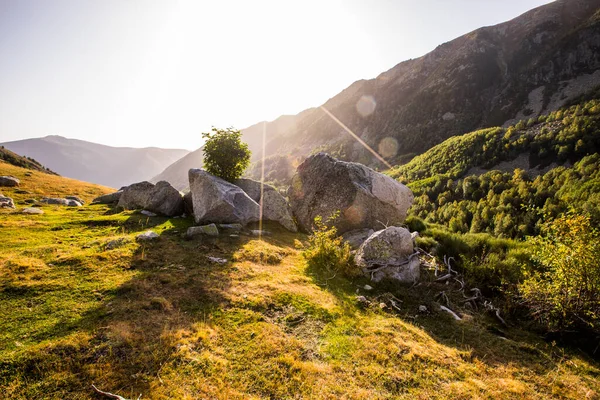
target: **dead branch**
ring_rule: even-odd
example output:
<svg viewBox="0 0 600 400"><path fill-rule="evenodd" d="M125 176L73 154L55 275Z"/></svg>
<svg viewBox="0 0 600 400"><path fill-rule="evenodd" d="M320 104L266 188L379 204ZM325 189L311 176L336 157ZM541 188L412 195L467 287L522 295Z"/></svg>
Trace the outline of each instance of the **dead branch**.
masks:
<svg viewBox="0 0 600 400"><path fill-rule="evenodd" d="M92 388L98 393L107 397L118 400L129 400L119 395L113 394L112 393L103 391L99 389L93 384L92 383ZM137 399L138 400L140 399L142 395L140 394Z"/></svg>
<svg viewBox="0 0 600 400"><path fill-rule="evenodd" d="M447 312L453 316L455 320L456 320L460 321L461 319L455 312L450 309L446 307L441 305L440 308L442 310Z"/></svg>

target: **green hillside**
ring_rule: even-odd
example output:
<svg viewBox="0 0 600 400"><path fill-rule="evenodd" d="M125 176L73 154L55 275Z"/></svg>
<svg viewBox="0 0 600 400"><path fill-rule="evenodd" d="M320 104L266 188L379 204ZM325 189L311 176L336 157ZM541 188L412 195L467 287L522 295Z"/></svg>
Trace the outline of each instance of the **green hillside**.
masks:
<svg viewBox="0 0 600 400"><path fill-rule="evenodd" d="M307 238L268 226L275 234L260 240L248 237L185 241L180 235L193 221L182 218L147 217L134 212L117 212L104 204L74 208L43 206L44 215L26 215L19 212L30 196L79 194L86 202L110 189L1 164L0 172L21 178L20 191L10 188L2 191L15 199L17 210L0 210L0 393L8 399L98 399L91 385L130 398L217 398L221 399L346 398L358 399L413 398L594 398L600 395L599 366L578 352L558 347L510 324L505 327L485 311L461 307L461 322L438 309L435 295L449 286L435 281L432 273L425 272L421 284L412 288L381 285L370 292L361 288L368 282L362 278L352 279L309 267L294 244ZM149 228L161 235L155 243L136 243L135 236ZM399 310L379 306L392 296L398 298ZM356 299L357 294L364 295L372 305L362 306ZM206 256L226 258L227 264L212 263ZM458 308L462 295L447 291Z"/></svg>
<svg viewBox="0 0 600 400"><path fill-rule="evenodd" d="M521 122L506 129L500 128L485 129L449 139L405 164L390 171L390 175L409 184L415 195L412 213L429 222L445 224L454 232L487 232L502 237L521 237L539 233L539 224L570 210L589 216L596 225L600 220L600 100L592 100L536 118Z"/></svg>

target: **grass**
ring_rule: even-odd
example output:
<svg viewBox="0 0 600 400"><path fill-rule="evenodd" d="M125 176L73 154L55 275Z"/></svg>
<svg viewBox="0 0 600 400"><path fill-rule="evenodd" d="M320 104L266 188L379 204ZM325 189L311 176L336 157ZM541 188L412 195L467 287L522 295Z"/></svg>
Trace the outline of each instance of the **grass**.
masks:
<svg viewBox="0 0 600 400"><path fill-rule="evenodd" d="M485 315L469 314L460 322L436 311L433 287L424 285L411 288L381 286L369 293L360 289L368 281L358 278L353 281L308 267L293 242L307 238L268 225L273 234L260 240L251 237L184 240L181 235L193 221L185 219L149 218L133 212L116 213L105 205L87 205L79 209L44 205L44 215L26 215L10 210L0 210L0 393L8 399L98 399L90 385L130 398L197 398L237 399L332 398L363 399L412 398L597 398L600 394L600 369L597 363L576 352L560 348L516 328L500 328ZM110 189L35 172L25 177L25 170L0 163L0 174L16 175L21 181L21 188L34 194L17 194L13 188L3 188L3 193L14 198L19 209L27 197L79 195L86 201ZM374 297L387 290L402 300L401 314L379 309ZM134 237L149 228L161 235L155 243L139 244ZM357 292L374 300L374 307L360 308L355 299ZM212 263L206 256L227 258L227 264ZM107 248L107 242L123 238L116 247ZM418 313L420 304L427 305L430 313Z"/></svg>

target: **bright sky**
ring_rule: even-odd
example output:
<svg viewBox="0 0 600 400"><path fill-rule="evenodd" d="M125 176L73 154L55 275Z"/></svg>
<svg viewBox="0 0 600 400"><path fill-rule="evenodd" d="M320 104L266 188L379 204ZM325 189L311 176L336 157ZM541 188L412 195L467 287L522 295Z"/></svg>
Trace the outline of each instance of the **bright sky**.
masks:
<svg viewBox="0 0 600 400"><path fill-rule="evenodd" d="M115 146L185 148L192 150L201 145L201 133L213 126L243 128L263 120L272 120L283 114L295 114L307 108L320 105L356 80L372 78L402 61L423 55L442 43L482 26L491 25L511 19L532 8L550 2L546 0L257 0L187 0L0 0L0 142L55 134Z"/></svg>

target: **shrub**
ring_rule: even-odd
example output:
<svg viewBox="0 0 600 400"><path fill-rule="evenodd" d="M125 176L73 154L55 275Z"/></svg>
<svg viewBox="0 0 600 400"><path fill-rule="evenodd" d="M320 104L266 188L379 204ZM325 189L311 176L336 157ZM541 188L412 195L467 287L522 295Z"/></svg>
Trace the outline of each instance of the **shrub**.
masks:
<svg viewBox="0 0 600 400"><path fill-rule="evenodd" d="M240 178L250 163L251 152L247 144L241 141L241 131L230 128L223 130L212 127L212 133L203 133L202 135L206 140L203 150L204 154L204 167L206 171L214 175L230 182Z"/></svg>
<svg viewBox="0 0 600 400"><path fill-rule="evenodd" d="M532 256L535 270L528 274L524 282L520 285L519 292L534 318L550 331L563 331L575 329L590 330L600 333L600 234L592 225L589 217L571 214L567 214L542 225L543 235L528 239L528 241L535 249Z"/></svg>
<svg viewBox="0 0 600 400"><path fill-rule="evenodd" d="M308 244L302 252L302 256L307 260L309 267L318 270L325 270L336 273L339 272L350 277L359 275L360 271L356 266L352 257L350 245L337 235L337 229L334 227L329 228L328 224L339 215L336 213L326 221L327 223L323 222L322 217L318 216L314 219L314 227L313 232L308 238Z"/></svg>

